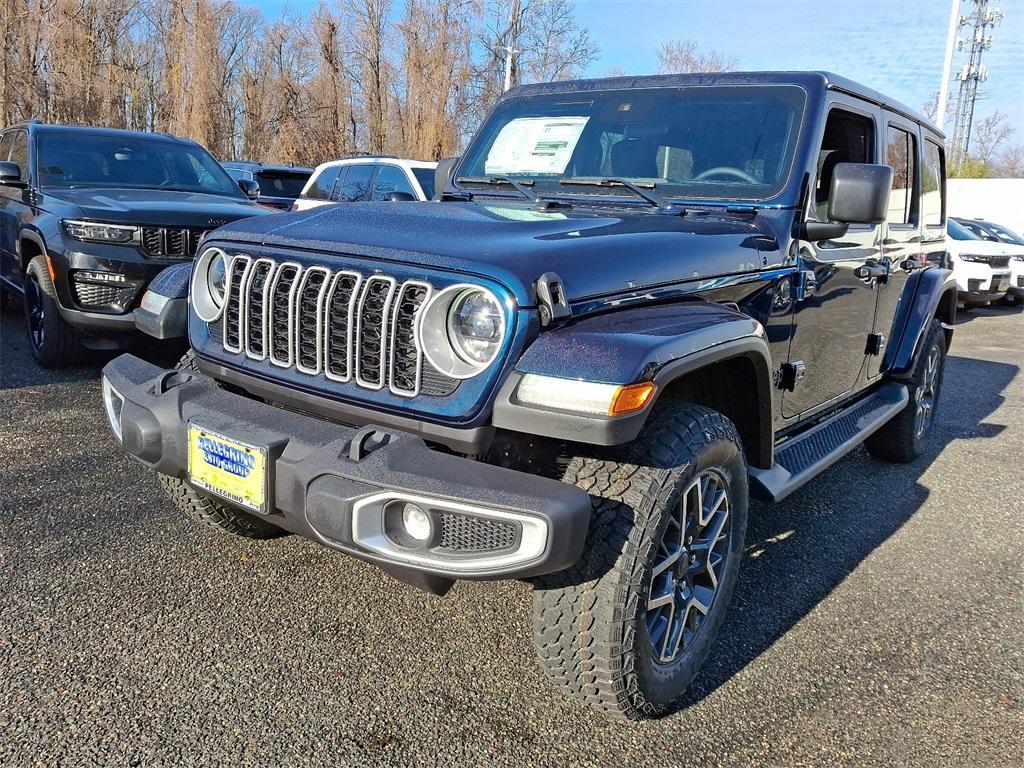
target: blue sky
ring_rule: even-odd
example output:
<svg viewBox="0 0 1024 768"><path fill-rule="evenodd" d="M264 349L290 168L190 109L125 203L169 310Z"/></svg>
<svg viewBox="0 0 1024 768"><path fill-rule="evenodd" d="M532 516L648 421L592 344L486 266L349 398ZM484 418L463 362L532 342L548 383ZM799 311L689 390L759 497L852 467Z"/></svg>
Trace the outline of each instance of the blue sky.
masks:
<svg viewBox="0 0 1024 768"><path fill-rule="evenodd" d="M586 74L600 77L616 66L631 74L653 71L656 51L662 41L677 38L695 39L702 47L718 50L738 60L740 69L827 69L865 83L917 109L939 88L950 4L949 0L577 0L578 22L589 29L602 54ZM1004 21L993 31L994 45L982 58L990 73L975 115L983 117L997 108L1007 113L1018 128L1013 142L1024 142L1024 0L1003 0L992 3L1005 11ZM276 15L286 8L302 14L314 6L316 0L248 0L269 15ZM960 57L954 59L954 71L959 67Z"/></svg>

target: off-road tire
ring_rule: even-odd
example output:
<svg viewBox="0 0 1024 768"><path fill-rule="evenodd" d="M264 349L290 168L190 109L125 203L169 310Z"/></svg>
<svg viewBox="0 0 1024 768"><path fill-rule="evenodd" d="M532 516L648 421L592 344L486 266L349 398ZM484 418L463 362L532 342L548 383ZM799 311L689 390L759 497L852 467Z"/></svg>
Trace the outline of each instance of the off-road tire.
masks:
<svg viewBox="0 0 1024 768"><path fill-rule="evenodd" d="M24 276L25 294L22 298L30 349L37 363L43 368L61 368L80 363L84 356L84 349L81 344L78 331L61 316L45 255L36 255L29 263Z"/></svg>
<svg viewBox="0 0 1024 768"><path fill-rule="evenodd" d="M1007 294L1001 301L1001 303L1011 306L1018 306L1024 303L1024 295L1018 294Z"/></svg>
<svg viewBox="0 0 1024 768"><path fill-rule="evenodd" d="M930 325L922 349L911 378L907 383L910 399L902 411L865 441L865 446L872 456L885 461L901 463L911 462L921 454L930 430L939 401L946 354L946 338L944 329L938 320L933 320ZM938 368L931 386L931 412L922 432L918 426L918 412L921 400L928 388L928 359L934 351L938 356Z"/></svg>
<svg viewBox="0 0 1024 768"><path fill-rule="evenodd" d="M289 535L287 531L256 516L222 503L209 495L198 491L182 479L162 475L158 476L162 486L172 502L185 516L224 532L248 539L271 539ZM183 370L198 371L193 351L189 350L179 361L177 368Z"/></svg>
<svg viewBox="0 0 1024 768"><path fill-rule="evenodd" d="M571 458L563 479L585 490L592 496L592 518L582 558L569 570L535 579L533 597L534 638L541 665L555 685L591 705L613 715L633 719L656 716L672 711L702 665L721 625L736 579L743 550L748 504L746 465L738 432L728 419L707 407L677 403L660 408L626 453L603 458L581 455ZM654 563L669 520L685 488L711 468L723 476L731 508L727 558L711 608L690 647L666 667L654 661L646 617Z"/></svg>

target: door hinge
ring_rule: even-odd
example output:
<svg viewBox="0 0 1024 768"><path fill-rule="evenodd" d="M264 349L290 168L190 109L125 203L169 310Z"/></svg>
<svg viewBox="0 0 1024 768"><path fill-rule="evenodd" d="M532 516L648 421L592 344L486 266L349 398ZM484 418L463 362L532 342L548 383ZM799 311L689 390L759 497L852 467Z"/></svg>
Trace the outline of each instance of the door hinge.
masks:
<svg viewBox="0 0 1024 768"><path fill-rule="evenodd" d="M884 347L885 341L884 335L877 333L872 333L868 335L865 351L865 354L871 356L876 356L880 355Z"/></svg>
<svg viewBox="0 0 1024 768"><path fill-rule="evenodd" d="M806 369L805 364L801 361L795 361L795 362L783 364L775 373L775 384L777 388L788 391L795 391L796 384L806 376Z"/></svg>

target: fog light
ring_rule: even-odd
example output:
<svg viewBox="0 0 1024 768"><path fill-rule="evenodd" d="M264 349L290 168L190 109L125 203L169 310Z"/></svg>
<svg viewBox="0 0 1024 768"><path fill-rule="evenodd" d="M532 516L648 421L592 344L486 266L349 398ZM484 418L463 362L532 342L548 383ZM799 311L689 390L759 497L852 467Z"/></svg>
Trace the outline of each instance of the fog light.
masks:
<svg viewBox="0 0 1024 768"><path fill-rule="evenodd" d="M427 541L431 536L433 527L430 517L426 511L416 504L410 503L406 503L403 508L402 515L402 519L405 530L409 536L419 542Z"/></svg>
<svg viewBox="0 0 1024 768"><path fill-rule="evenodd" d="M102 377L102 394L106 413L111 429L120 443L122 438L121 419L121 414L124 402L124 399L110 383L106 377Z"/></svg>

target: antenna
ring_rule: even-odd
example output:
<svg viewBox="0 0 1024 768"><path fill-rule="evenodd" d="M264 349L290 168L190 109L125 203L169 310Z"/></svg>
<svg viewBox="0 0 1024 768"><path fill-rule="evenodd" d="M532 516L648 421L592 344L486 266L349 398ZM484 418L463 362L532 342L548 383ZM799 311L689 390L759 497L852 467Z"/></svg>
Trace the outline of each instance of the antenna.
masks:
<svg viewBox="0 0 1024 768"><path fill-rule="evenodd" d="M975 105L979 97L978 90L979 83L986 82L988 75L987 68L981 64L982 53L992 47L992 38L987 31L1001 22L1003 15L999 9L990 9L988 0L969 0L973 7L972 12L958 18L957 28L971 27L971 33L957 40L957 51L969 50L968 60L955 76L959 84L952 137L949 143L950 166L955 169L962 166L968 155Z"/></svg>

